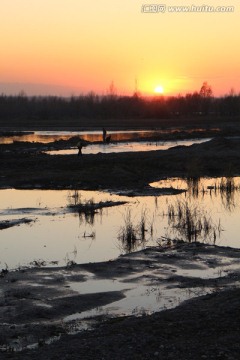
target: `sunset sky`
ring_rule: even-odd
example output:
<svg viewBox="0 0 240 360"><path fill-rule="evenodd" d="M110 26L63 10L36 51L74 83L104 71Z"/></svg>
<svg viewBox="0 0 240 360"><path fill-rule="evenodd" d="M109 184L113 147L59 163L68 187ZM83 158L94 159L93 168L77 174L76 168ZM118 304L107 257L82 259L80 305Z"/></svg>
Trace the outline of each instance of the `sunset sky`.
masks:
<svg viewBox="0 0 240 360"><path fill-rule="evenodd" d="M13 94L23 90L29 95L36 94L76 95L93 91L100 94L106 93L112 80L119 94L132 94L136 86L142 94L153 94L155 88L162 89L165 95L185 94L199 89L205 80L211 85L215 96L226 94L233 88L240 93L240 5L238 0L211 0L207 1L169 0L155 2L144 0L0 0L0 22L1 44L0 69L0 92ZM168 11L164 13L145 13L141 11L143 4L164 4L168 6L206 5L213 6L234 6L234 12L212 13L203 12L199 13L172 13Z"/></svg>

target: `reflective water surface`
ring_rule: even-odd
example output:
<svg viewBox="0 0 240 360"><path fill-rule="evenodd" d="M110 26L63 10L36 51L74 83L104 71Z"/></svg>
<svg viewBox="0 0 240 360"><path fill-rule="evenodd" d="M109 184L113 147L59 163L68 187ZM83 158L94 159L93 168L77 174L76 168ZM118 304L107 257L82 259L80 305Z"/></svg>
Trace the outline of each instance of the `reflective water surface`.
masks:
<svg viewBox="0 0 240 360"><path fill-rule="evenodd" d="M166 150L172 147L177 146L189 146L193 144L197 144L205 142L211 139L192 139L190 140L168 141L161 141L149 142L145 141L137 142L136 141L128 142L104 144L90 144L82 148L82 153L85 154L109 153L132 152L149 151L162 150ZM68 155L77 154L78 151L77 148L70 148L72 149L58 150L54 150L46 152L51 155Z"/></svg>
<svg viewBox="0 0 240 360"><path fill-rule="evenodd" d="M35 142L48 143L60 140L67 140L73 137L78 136L87 141L93 142L102 141L102 130L97 131L38 131L31 133L11 135L12 136L0 136L0 144L9 144L15 141ZM111 135L111 140L116 141L126 141L136 139L147 138L158 137L164 134L175 134L179 133L182 129L169 129L165 130L141 130L111 131L107 131L108 135ZM185 131L185 133L190 134L197 131L201 133L205 131L204 129L190 129ZM211 129L217 131L219 129Z"/></svg>
<svg viewBox="0 0 240 360"><path fill-rule="evenodd" d="M218 178L216 179L201 179L196 181L190 180L170 179L151 184L156 187L184 188L188 191L181 194L172 196L142 197L125 197L102 192L88 191L16 190L12 189L0 190L1 201L0 222L26 218L35 220L29 224L23 224L0 230L0 267L14 268L28 264L66 265L70 262L85 263L113 259L122 254L178 238L186 241L195 239L201 241L239 248L240 244L239 234L240 230L239 214L240 194L239 188L240 178L235 178L230 181ZM73 204L84 204L89 201L96 203L102 201L127 201L127 204L103 209L87 213L70 211L68 205ZM192 219L194 228L189 229L183 222L185 212ZM195 231L195 237L188 238L188 234Z"/></svg>

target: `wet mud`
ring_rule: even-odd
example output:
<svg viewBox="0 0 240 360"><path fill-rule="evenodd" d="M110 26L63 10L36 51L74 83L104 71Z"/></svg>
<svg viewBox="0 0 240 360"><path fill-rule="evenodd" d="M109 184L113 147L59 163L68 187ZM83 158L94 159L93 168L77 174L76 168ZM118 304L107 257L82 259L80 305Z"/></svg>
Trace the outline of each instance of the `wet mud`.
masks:
<svg viewBox="0 0 240 360"><path fill-rule="evenodd" d="M123 205L127 203L126 201L108 201L96 203L90 201L84 204L80 203L81 204L72 204L68 206L68 208L71 212L84 213L93 212L93 213L98 211L99 210L106 208Z"/></svg>
<svg viewBox="0 0 240 360"><path fill-rule="evenodd" d="M101 263L91 263L60 268L44 268L20 269L2 274L0 281L1 286L0 299L0 314L1 324L0 353L8 358L41 357L42 352L49 351L48 359L54 358L65 341L72 343L71 351L77 353L78 346L69 334L76 331L75 339L84 337L88 342L92 337L91 331L97 332L99 341L99 329L103 329L102 338L104 331L109 332L107 324L114 325L121 337L127 341L128 335L128 328L117 327L118 323L122 324L125 320L130 328L136 326L136 320L120 309L125 319L111 315L111 307L120 300L128 297L128 292L140 286L146 287L146 292L158 288L158 297L165 299L164 304L159 303L159 310L180 306L184 300L198 297L203 294L207 297L204 306L208 305L208 300L213 301L210 294L215 295L216 307L224 305L218 299L219 292L238 289L240 277L239 264L240 250L228 248L206 245L198 243L188 244L181 242L174 242L170 245L149 248L139 252L119 257L115 260ZM105 288L87 291L85 285L92 281L117 281L122 284L122 289L113 291ZM91 309L99 309L106 305L110 306L108 312L98 312L98 316L92 317L87 332L77 331L83 326L85 321L89 321L87 314ZM150 321L147 308L144 313L139 311L136 315L143 315L137 326L146 326L146 338ZM182 291L185 295L174 302L174 297L164 296L169 291ZM152 336L153 345L149 354L142 353L140 359L148 359L154 350L157 340ZM108 340L96 345L106 352L105 356L109 360L113 350L108 353L105 346ZM92 349L90 353L96 352L93 358L97 359L97 350ZM162 332L162 336L167 336L166 327ZM48 345L53 336L54 340L53 345ZM156 351L161 348L161 340L158 344ZM162 318L160 313L152 318ZM65 351L66 357L60 357L66 360L69 352ZM84 358L88 359L88 351ZM120 353L115 358L120 359ZM186 319L181 319L183 324ZM126 359L131 358L126 354Z"/></svg>
<svg viewBox="0 0 240 360"><path fill-rule="evenodd" d="M22 218L23 219L9 220L0 221L0 230L8 229L8 228L21 225L22 224L29 224L35 221L36 220L32 219Z"/></svg>

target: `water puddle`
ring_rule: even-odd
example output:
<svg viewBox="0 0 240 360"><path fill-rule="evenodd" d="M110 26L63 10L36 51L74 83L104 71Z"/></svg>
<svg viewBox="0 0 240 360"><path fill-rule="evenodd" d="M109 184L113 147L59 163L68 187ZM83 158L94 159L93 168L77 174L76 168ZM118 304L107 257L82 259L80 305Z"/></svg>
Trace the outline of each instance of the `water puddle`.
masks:
<svg viewBox="0 0 240 360"><path fill-rule="evenodd" d="M228 256L223 256L221 251L214 253L199 253L197 257L192 252L185 251L183 247L178 249L168 250L164 253L160 254L153 251L152 253L131 255L131 263L136 272L138 261L144 265L144 260L151 260L151 267L145 264L142 269L133 274L124 275L124 278L104 279L97 279L90 275L84 283L74 282L69 282L70 289L81 295L88 294L94 294L104 292L120 291L124 294L124 298L107 305L94 308L88 311L77 312L65 317L64 320L67 324L74 323L75 330L81 325L82 321L91 320L95 320L102 317L129 316L133 315L138 316L149 314L178 306L184 301L200 296L211 293L224 286L224 279L230 272L239 271L239 267L238 258L232 258L230 252ZM221 286L219 279L223 282ZM124 257L126 261L129 257ZM156 256L156 262L153 260Z"/></svg>
<svg viewBox="0 0 240 360"><path fill-rule="evenodd" d="M175 307L184 301L195 297L210 293L215 290L209 286L195 287L182 288L177 280L169 282L164 280L167 280L166 274L170 275L178 273L177 266L174 267L174 272L172 267L167 265L162 275L161 271L156 278L153 272L144 271L136 276L128 276L123 280L113 279L115 280L87 280L86 283L70 283L70 288L80 294L97 293L104 291L120 291L124 293L125 297L110 304L79 313L75 313L64 318L65 323L74 322L76 329L78 324L81 325L82 321L88 319L93 319L97 317L101 317L128 316L132 315L139 316ZM207 275L207 268L206 271L206 278L215 278L216 274L210 271ZM186 277L193 277L192 270L184 271Z"/></svg>
<svg viewBox="0 0 240 360"><path fill-rule="evenodd" d="M117 291L123 291L127 289L132 287L132 283L127 284L126 282L122 283L116 279L110 280L95 279L93 280L89 280L84 282L78 283L80 282L75 282L70 283L70 286L71 290L78 292L80 294L93 294L102 292L104 288L104 292Z"/></svg>
<svg viewBox="0 0 240 360"><path fill-rule="evenodd" d="M115 261L99 265L94 264L81 267L74 267L70 269L43 269L24 273L17 282L18 292L13 284L8 295L14 297L18 294L20 301L25 300L34 318L29 318L34 334L27 336L23 335L26 331L24 314L22 325L13 325L7 322L2 324L2 329L5 325L11 337L9 343L1 346L0 351L21 351L26 348L35 349L44 344L49 344L60 339L62 333L75 334L81 331L94 329L96 325L111 318L117 317L146 315L176 307L184 301L221 290L232 285L237 286L239 277L228 277L228 271L232 275L239 273L238 258L239 253L231 249L227 251L222 248L217 248L212 252L212 246L187 245L176 242L174 246L164 249L154 248L124 256ZM48 314L46 318L39 320L38 311ZM17 337L13 335L16 327L22 334ZM55 305L59 309L60 313L56 313ZM56 336L52 336L51 326ZM51 309L54 314L58 317L51 316ZM37 299L34 294L36 288ZM24 295L31 294L29 298Z"/></svg>
<svg viewBox="0 0 240 360"><path fill-rule="evenodd" d="M173 147L178 146L189 146L194 144L198 144L211 140L210 139L193 139L189 140L169 141L150 141L146 142L146 141L137 142L133 141L131 142L103 144L89 144L83 148L82 153L85 154L111 153L134 152L154 151L159 150L166 150ZM70 149L58 150L54 150L45 152L50 155L70 155L77 154L77 148L72 148Z"/></svg>
<svg viewBox="0 0 240 360"><path fill-rule="evenodd" d="M147 286L139 286L135 289L125 292L126 298L106 306L99 307L91 310L78 313L65 317L64 321L67 322L77 321L104 316L114 317L115 316L127 316L134 315L138 316L150 314L154 312L176 307L182 302L196 296L200 296L207 293L207 290L198 288L190 289L166 289L164 290L157 286L145 287Z"/></svg>

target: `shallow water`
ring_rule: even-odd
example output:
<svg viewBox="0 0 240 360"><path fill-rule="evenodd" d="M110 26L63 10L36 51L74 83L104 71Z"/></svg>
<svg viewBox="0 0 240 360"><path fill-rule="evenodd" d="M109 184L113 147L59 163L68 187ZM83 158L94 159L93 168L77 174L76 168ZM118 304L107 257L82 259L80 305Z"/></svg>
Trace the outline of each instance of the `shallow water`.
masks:
<svg viewBox="0 0 240 360"><path fill-rule="evenodd" d="M229 246L239 248L240 244L239 234L240 230L239 214L240 192L238 188L230 194L210 189L216 183L220 183L221 179L202 179L199 185L198 193L194 192L192 185L183 180L175 179L158 182L152 185L160 187L170 187L190 189L185 193L172 196L144 197L131 198L93 191L81 191L77 193L73 191L33 190L0 190L1 202L0 221L26 218L36 220L30 224L23 224L0 231L0 267L5 268L6 264L10 268L27 265L34 261L43 260L52 266L65 265L70 261L74 261L78 263L95 262L113 259L122 254L156 244L164 241L163 237L175 239L184 237L178 228L169 221L168 212L169 205L175 205L177 201L186 202L201 209L201 213L205 212L216 228L221 228L215 239L217 245ZM93 217L69 212L67 206L79 200L83 203L93 198L95 202L102 201L128 201L128 204L104 209L96 213ZM131 222L136 231L137 241L130 245L122 241L127 218L129 220L130 211ZM141 239L140 223L143 216L145 218L144 231L145 239ZM213 237L204 238L200 237L196 240L214 243ZM235 184L240 183L240 178L235 178Z"/></svg>
<svg viewBox="0 0 240 360"><path fill-rule="evenodd" d="M92 142L98 142L103 140L102 131L41 131L37 132L30 134L24 134L24 132L20 135L12 135L8 137L0 137L0 143L9 144L15 141L26 142L39 142L47 144L48 143L61 140L68 140L73 137L79 137L84 140ZM108 133L111 135L112 140L117 141L126 140L130 140L137 137L139 138L144 137L149 137L158 133L151 131L112 131Z"/></svg>
<svg viewBox="0 0 240 360"><path fill-rule="evenodd" d="M222 257L222 254L214 255L206 254L195 259L187 254L183 255L184 251L179 253L176 249L168 250L161 259L165 259L166 263L160 261L152 264L152 268L143 266L142 271L122 277L110 279L97 279L90 273L85 276L85 282L69 282L68 285L70 289L82 295L87 294L115 291L120 291L124 294L124 298L107 305L79 313L75 313L69 316L64 319L66 323L74 321L75 330L82 322L82 320L90 319L99 316L118 316L141 315L148 314L177 306L184 301L194 297L204 295L216 291L215 282L211 285L206 283L201 286L196 286L195 279L215 279L226 276L230 270L239 269L238 261L227 257ZM193 283L186 288L181 282L183 276ZM131 257L132 261L141 258L144 260L144 254L137 254ZM176 260L169 264L167 260L168 256L173 256ZM216 260L217 267L211 267L212 260Z"/></svg>
<svg viewBox="0 0 240 360"><path fill-rule="evenodd" d="M178 288L168 289L162 286L156 286L138 285L136 288L125 291L125 298L108 305L92 309L93 310L73 314L65 318L64 321L67 322L97 317L98 316L128 316L133 315L138 316L150 314L154 312L160 311L178 306L184 301L197 296L205 295L212 290L207 288L203 289L198 288L190 289L180 289Z"/></svg>
<svg viewBox="0 0 240 360"><path fill-rule="evenodd" d="M84 154L112 153L129 152L153 151L158 150L166 150L172 147L177 146L189 146L193 144L198 144L211 140L209 139L193 139L189 140L169 141L152 141L146 142L148 141L134 142L136 141L128 142L115 143L105 144L90 144L82 148L82 154ZM77 154L78 152L77 148L70 148L72 149L58 150L54 150L46 152L51 155L70 155Z"/></svg>
<svg viewBox="0 0 240 360"><path fill-rule="evenodd" d="M15 141L26 142L37 142L46 143L53 142L59 140L68 140L72 137L81 137L81 139L92 142L102 141L102 130L100 131L37 131L33 133L29 134L29 133L24 134L24 132L20 135L0 136L0 144L10 144ZM111 136L112 141L125 141L132 140L138 138L148 138L156 136L161 136L161 134L175 134L181 131L181 129L169 129L165 130L143 130L109 131L106 133ZM190 134L195 131L202 132L206 131L203 129L189 129L184 132ZM211 129L216 131L219 129Z"/></svg>

